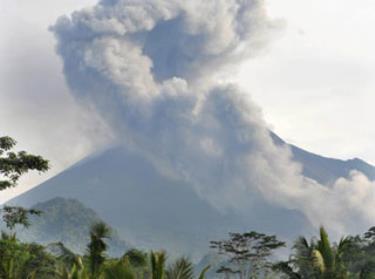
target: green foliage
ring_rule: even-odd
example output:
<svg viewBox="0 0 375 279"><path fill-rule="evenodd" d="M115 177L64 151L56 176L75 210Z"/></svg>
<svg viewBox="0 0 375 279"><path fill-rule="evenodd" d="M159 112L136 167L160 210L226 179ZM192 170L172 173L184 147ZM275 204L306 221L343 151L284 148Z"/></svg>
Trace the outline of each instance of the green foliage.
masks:
<svg viewBox="0 0 375 279"><path fill-rule="evenodd" d="M104 240L105 238L109 238L111 232L109 227L103 222L100 222L93 225L90 232L90 237L91 241L88 245L88 254L90 270L91 276L98 277L102 266L105 261L105 253L107 248L107 244Z"/></svg>
<svg viewBox="0 0 375 279"><path fill-rule="evenodd" d="M2 210L3 212L3 220L5 223L7 228L11 230L13 230L14 229L16 225L23 225L24 227L28 227L30 226L29 217L30 215L34 215L38 216L42 214L42 212L38 210L34 209L26 209L22 207L18 207L4 206Z"/></svg>
<svg viewBox="0 0 375 279"><path fill-rule="evenodd" d="M304 277L293 269L290 264L290 262L281 262L274 264L273 269L273 270L279 273L284 274L287 278L292 279L298 279L307 278L309 277ZM313 278L312 276L311 278Z"/></svg>
<svg viewBox="0 0 375 279"><path fill-rule="evenodd" d="M165 268L166 258L166 254L164 251L160 251L158 252L151 252L150 256L151 268L151 279L164 279L165 277Z"/></svg>
<svg viewBox="0 0 375 279"><path fill-rule="evenodd" d="M3 233L0 243L0 278L11 279L28 278L34 276L34 278L57 278L57 260L52 256L45 252L44 247L36 244L24 244L19 242L14 235L7 235Z"/></svg>
<svg viewBox="0 0 375 279"><path fill-rule="evenodd" d="M227 259L227 264L222 265L216 272L226 274L224 275L234 277L237 275L241 278L258 278L262 275L265 276L272 270L272 265L269 259L273 252L275 250L285 246L284 242L277 240L276 236L270 236L252 231L253 232L242 233L229 233L229 240L211 241L211 248L215 249L219 254L224 255Z"/></svg>
<svg viewBox="0 0 375 279"><path fill-rule="evenodd" d="M134 248L132 249L131 249L124 254L123 259L127 259L131 265L138 268L139 267L145 267L147 264L147 253L144 252L140 250Z"/></svg>
<svg viewBox="0 0 375 279"><path fill-rule="evenodd" d="M133 272L131 264L125 259L121 259L117 261L111 264L110 264L104 268L104 278L107 279L117 279L121 278L126 279L135 279L136 277L135 273Z"/></svg>
<svg viewBox="0 0 375 279"><path fill-rule="evenodd" d="M21 176L31 170L35 170L41 172L46 172L49 168L49 162L40 156L28 154L27 152L23 151L15 152L11 151L16 144L15 140L9 137L0 137L0 174L6 179L0 180L0 190L3 190L7 188L16 186L17 182Z"/></svg>
<svg viewBox="0 0 375 279"><path fill-rule="evenodd" d="M0 137L0 191L11 187L15 187L21 176L32 170L43 172L47 171L49 168L49 162L40 156L28 154L26 151L13 152L12 150L16 144L16 141L10 137ZM18 224L28 227L29 226L28 215L39 215L40 212L33 209L29 210L19 207L15 207L5 206L3 209L3 220L8 228L12 230Z"/></svg>
<svg viewBox="0 0 375 279"><path fill-rule="evenodd" d="M204 267L202 271L200 273L198 279L205 279L206 274L211 267L210 266L209 264L208 266Z"/></svg>
<svg viewBox="0 0 375 279"><path fill-rule="evenodd" d="M16 145L16 141L10 137L6 136L2 137L0 137L0 155L2 155L5 151L9 151L10 150Z"/></svg>
<svg viewBox="0 0 375 279"><path fill-rule="evenodd" d="M288 278L298 279L299 278L303 279L307 278L318 279L335 279L358 278L375 278L375 258L374 239L371 231L367 232L363 237L357 236L353 236L342 238L338 243L331 244L327 233L324 228L320 228L319 240L312 239L309 243L303 236L297 240L293 248L294 252L289 262L282 262L274 265L274 269L283 274Z"/></svg>
<svg viewBox="0 0 375 279"><path fill-rule="evenodd" d="M136 249L129 250L120 258L106 258L106 245L104 239L108 238L110 234L108 227L101 222L93 226L90 233L91 241L88 247L88 254L83 257L72 252L61 243L54 243L44 247L40 245L23 243L18 240L14 234L7 234L3 232L0 241L0 278L9 279L116 279L204 279L206 274L210 267L206 266L198 275L194 277L194 267L191 261L183 256L166 266L167 256L164 251L160 251L147 253ZM275 263L271 261L272 252L284 244L273 237L254 232L243 234L231 234L231 238L223 241L211 242L217 251L227 257L227 261L218 269L224 274L225 278L279 278L304 279L375 279L375 252L374 237L362 236L355 236L343 238L337 243L332 244L325 230L321 227L319 237L308 241L302 237L297 239L293 248L293 253L289 261Z"/></svg>
<svg viewBox="0 0 375 279"><path fill-rule="evenodd" d="M193 279L194 275L194 270L192 262L188 260L189 259L183 257L177 260L171 265L168 268L166 272L166 278L169 279Z"/></svg>

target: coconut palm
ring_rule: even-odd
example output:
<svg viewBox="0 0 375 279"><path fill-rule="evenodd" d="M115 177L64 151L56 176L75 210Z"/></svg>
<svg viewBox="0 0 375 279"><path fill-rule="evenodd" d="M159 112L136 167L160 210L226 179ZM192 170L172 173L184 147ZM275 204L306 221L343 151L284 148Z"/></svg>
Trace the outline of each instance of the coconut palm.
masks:
<svg viewBox="0 0 375 279"><path fill-rule="evenodd" d="M348 271L342 259L345 252L345 248L350 242L350 238L342 238L338 244L339 245L331 245L328 235L324 228L320 227L320 237L317 242L313 240L309 243L305 238L301 237L297 240L294 246L295 252L290 262L286 262L275 265L275 269L294 279L302 278L331 279L343 279L348 278Z"/></svg>
<svg viewBox="0 0 375 279"><path fill-rule="evenodd" d="M90 234L90 242L88 245L88 255L90 272L93 278L99 278L100 269L105 261L105 252L107 249L107 245L104 239L109 238L111 233L110 229L106 224L102 222L98 222L91 227Z"/></svg>
<svg viewBox="0 0 375 279"><path fill-rule="evenodd" d="M207 265L207 266L203 268L199 275L198 279L205 279L205 275L210 268L210 265Z"/></svg>
<svg viewBox="0 0 375 279"><path fill-rule="evenodd" d="M312 253L313 261L314 268L318 270L318 274L320 275L320 278L328 278L332 279L336 278L340 279L347 278L348 274L347 269L342 260L343 254L345 251L345 247L349 244L349 240L346 238L342 238L338 244L339 245L333 246L330 243L329 238L327 233L322 226L320 229L320 238L315 248Z"/></svg>
<svg viewBox="0 0 375 279"><path fill-rule="evenodd" d="M151 252L150 256L151 268L151 279L165 279L165 272L166 254L164 251L160 251L158 252Z"/></svg>
<svg viewBox="0 0 375 279"><path fill-rule="evenodd" d="M169 266L166 272L166 278L169 279L193 279L194 274L193 265L190 260L184 257L182 257L174 262L173 264Z"/></svg>

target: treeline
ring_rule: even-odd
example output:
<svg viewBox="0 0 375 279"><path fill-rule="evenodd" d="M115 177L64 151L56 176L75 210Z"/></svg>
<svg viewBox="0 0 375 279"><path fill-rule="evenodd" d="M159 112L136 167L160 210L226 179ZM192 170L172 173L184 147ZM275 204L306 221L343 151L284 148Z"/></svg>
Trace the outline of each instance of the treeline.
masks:
<svg viewBox="0 0 375 279"><path fill-rule="evenodd" d="M8 233L2 232L0 242L0 278L9 279L155 279L233 278L246 279L286 278L295 279L366 279L375 278L375 228L372 228L362 236L350 236L343 238L337 243L331 243L324 228L320 228L320 235L309 240L303 237L298 238L295 242L287 261L278 261L274 255L277 250L285 246L284 242L278 240L275 236L271 236L255 232L237 233L230 233L228 239L217 241L211 241L210 245L212 252L216 252L220 260L215 262L209 263L198 271L192 262L185 256L169 262L166 251L155 251L147 252L133 248L125 252L122 257L114 258L108 257L106 253L107 247L106 241L111 237L111 231L105 223L96 223L91 227L90 238L85 255L78 255L67 248L61 243L53 243L45 246L34 243L24 243L18 240L15 233Z"/></svg>
<svg viewBox="0 0 375 279"><path fill-rule="evenodd" d="M90 241L87 247L87 253L82 256L74 253L61 243L54 243L44 246L34 243L23 243L18 240L15 233L8 233L2 232L0 242L0 278L9 279L96 279L148 278L152 279L173 278L194 278L194 268L192 262L186 258L181 258L168 265L166 264L167 256L164 251L152 252L147 253L140 250L134 249L125 252L123 256L119 258L110 258L106 256L106 252L107 248L106 239L110 238L110 231L106 224L102 223L98 223L93 225L90 231ZM201 271L197 278L204 278L205 273L208 269L208 267Z"/></svg>

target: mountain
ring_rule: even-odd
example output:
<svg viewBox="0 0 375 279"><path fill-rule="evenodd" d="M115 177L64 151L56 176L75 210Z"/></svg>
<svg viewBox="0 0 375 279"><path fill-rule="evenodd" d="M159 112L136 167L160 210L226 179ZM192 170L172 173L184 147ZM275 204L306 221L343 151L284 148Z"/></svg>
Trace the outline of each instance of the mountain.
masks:
<svg viewBox="0 0 375 279"><path fill-rule="evenodd" d="M27 229L20 229L17 233L18 237L23 241L47 244L58 242L62 242L66 247L75 252L82 254L86 252L86 248L89 241L89 235L90 227L95 223L103 221L93 210L86 207L78 201L73 199L64 199L65 198L54 198L45 202L38 203L31 207L43 212L40 216L34 216L30 218L31 226ZM111 238L107 241L109 248L109 254L113 256L121 256L130 246L120 239L116 231L111 228Z"/></svg>
<svg viewBox="0 0 375 279"><path fill-rule="evenodd" d="M118 230L120 237L141 248L156 249L164 248L174 255L183 251L193 257L197 258L208 251L209 240L224 238L229 231L257 230L262 232L276 234L282 238L295 237L302 234L306 235L313 228L302 214L296 211L281 208L269 203L260 197L256 197L251 209L244 216L234 212L221 212L202 199L187 185L182 182L161 176L153 166L138 155L119 147L115 147L85 159L51 179L10 201L10 203L29 207L38 202L43 202L56 197L72 198L80 201L86 206L95 210L105 221ZM294 158L303 165L305 175L322 183L328 183L341 176L347 176L350 169L356 169L363 172L371 179L375 179L375 168L357 159L345 161L327 158L305 151L295 146L291 146ZM274 141L278 144L286 144L274 134Z"/></svg>
<svg viewBox="0 0 375 279"><path fill-rule="evenodd" d="M305 176L315 180L322 184L327 185L331 184L335 181L340 177L347 177L351 170L357 170L361 172L367 176L371 180L375 180L375 167L371 165L360 159L356 158L348 160L342 160L320 156L302 149L294 145L289 145L293 155L294 160L302 164L303 168L303 173ZM281 145L286 143L279 137L275 133L270 133L275 143Z"/></svg>

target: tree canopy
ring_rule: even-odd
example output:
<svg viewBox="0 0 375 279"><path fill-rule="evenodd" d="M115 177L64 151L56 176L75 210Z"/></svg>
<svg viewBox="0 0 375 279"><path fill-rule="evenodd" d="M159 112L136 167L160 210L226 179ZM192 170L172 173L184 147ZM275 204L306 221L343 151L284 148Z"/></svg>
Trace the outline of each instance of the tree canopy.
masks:
<svg viewBox="0 0 375 279"><path fill-rule="evenodd" d="M31 171L46 172L49 168L49 161L38 155L34 155L30 154L25 151L19 151L17 152L13 150L17 143L14 139L8 136L0 137L0 191L11 187L15 187L21 176ZM8 229L13 230L18 223L26 227L29 226L28 215L39 215L41 212L37 210L11 206L5 206L2 210L2 218Z"/></svg>

